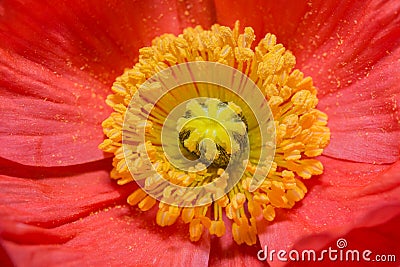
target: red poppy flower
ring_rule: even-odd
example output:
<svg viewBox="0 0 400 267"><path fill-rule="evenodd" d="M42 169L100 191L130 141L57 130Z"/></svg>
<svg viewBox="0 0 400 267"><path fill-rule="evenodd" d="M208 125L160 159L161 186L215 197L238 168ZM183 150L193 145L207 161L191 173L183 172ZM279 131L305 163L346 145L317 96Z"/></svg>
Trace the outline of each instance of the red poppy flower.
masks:
<svg viewBox="0 0 400 267"><path fill-rule="evenodd" d="M278 1L265 3L261 1L201 1L197 3L186 1L63 1L59 2L6 0L0 3L0 133L0 184L0 261L4 266L145 265L263 265L256 257L260 249L308 249L323 250L330 246L336 248L337 238L346 238L349 249L370 250L375 254L396 255L400 261L398 240L400 236L397 225L400 219L400 125L399 121L400 81L400 3L393 1ZM309 191L304 200L292 209L278 211L274 223L256 225L262 230L255 246L239 246L234 243L229 230L221 239L204 234L195 244L189 240L186 225L179 222L171 226L162 228L154 224L155 210L143 212L126 204L126 197L136 189L135 185L118 186L109 179L111 160L97 148L104 138L101 123L112 112L104 103L114 79L137 60L139 48L149 45L154 37L166 32L178 34L186 27L197 25L208 28L215 23L232 26L236 20L253 27L258 39L270 31L297 57L296 67L312 77L318 90L319 109L328 114L332 140L320 158L325 168L324 174L305 182ZM274 258L270 265L286 264Z"/></svg>

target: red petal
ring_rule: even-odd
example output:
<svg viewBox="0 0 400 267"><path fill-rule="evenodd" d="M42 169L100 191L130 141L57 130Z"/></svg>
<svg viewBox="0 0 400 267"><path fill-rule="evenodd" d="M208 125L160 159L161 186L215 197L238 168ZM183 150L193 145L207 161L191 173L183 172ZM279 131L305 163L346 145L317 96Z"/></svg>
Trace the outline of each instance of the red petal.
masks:
<svg viewBox="0 0 400 267"><path fill-rule="evenodd" d="M3 245L3 243L0 239L0 261L2 265L2 266L7 267L14 267L14 266L11 260L7 254L7 253Z"/></svg>
<svg viewBox="0 0 400 267"><path fill-rule="evenodd" d="M333 232L323 235L310 236L300 241L294 248L299 251L315 249L317 257L321 257L322 250L336 250L337 252L332 254L332 258L337 257L337 260L331 260L326 252L322 261L313 263L313 266L337 266L339 261L341 266L354 266L354 262L358 262L362 265L375 266L382 266L383 262L378 262L378 260L384 261L385 266L399 266L396 262L399 258L400 245L398 241L400 237L399 225L400 221L400 216L395 217L381 224L373 225L370 221L385 215L385 213L390 213L399 214L400 205L374 211L364 217L367 224L361 224L356 228L347 233ZM286 266L310 266L305 262L296 262ZM352 261L352 256L349 251L358 251L359 258ZM345 248L338 247L338 241L344 242L345 239L346 244ZM366 260L363 256L364 251L371 251L371 255L368 255ZM322 244L325 244L327 239L334 240L323 247ZM342 251L342 258L340 258L340 251Z"/></svg>
<svg viewBox="0 0 400 267"><path fill-rule="evenodd" d="M170 227L162 228L154 223L155 212L141 212L123 205L109 208L96 212L73 223L50 229L39 228L22 224L16 224L12 227L3 225L3 245L16 266L57 266L61 265L66 266L124 266L190 266L195 265L206 266L208 262L209 246L209 241L205 235L198 243L189 242L187 225L177 224ZM35 236L34 240L45 240L38 244L28 244L26 236ZM47 240L48 236L55 236L60 239Z"/></svg>
<svg viewBox="0 0 400 267"><path fill-rule="evenodd" d="M382 223L387 216L393 217L399 214L399 208L395 214L382 213L374 220L365 216L371 212L393 205L400 205L400 162L387 166L347 162L321 157L325 167L325 172L320 178L308 181L309 192L301 203L293 209L279 212L276 219L272 224L267 226L265 232L259 236L262 246L266 245L271 249L284 249L289 250L299 240L310 235L336 233L340 227L341 233L345 233L366 224L368 219L368 226L373 226ZM329 238L324 242L330 242Z"/></svg>
<svg viewBox="0 0 400 267"><path fill-rule="evenodd" d="M336 93L328 94L321 99L319 107L327 113L329 117L328 124L332 132L331 139L331 144L325 149L324 154L329 156L361 162L378 163L392 163L398 160L400 156L400 125L399 121L400 115L400 88L398 85L400 82L400 63L392 61L400 56L400 48L393 54L393 58L389 57L383 59L375 65L373 69L368 76L343 88Z"/></svg>
<svg viewBox="0 0 400 267"><path fill-rule="evenodd" d="M307 0L292 1L288 0L265 2L261 0L241 0L233 2L220 0L215 2L218 22L224 24L232 25L236 20L240 20L243 26L252 26L255 30L258 39L263 38L265 34L269 32L277 35L278 41L282 43L295 54L300 69L313 76L317 84L323 92L328 92L332 85L336 86L338 79L342 80L342 86L346 85L349 79L354 80L367 72L366 67L370 68L398 46L400 31L399 25L400 21L398 14L400 10L400 3L396 1L369 0L361 2L348 0L336 1L317 0L311 2Z"/></svg>
<svg viewBox="0 0 400 267"><path fill-rule="evenodd" d="M400 10L400 2L385 2L369 1L361 13L356 4L351 5L349 9L339 14L339 23L333 31L338 37L327 40L328 34L319 32L325 41L319 45L312 56L306 52L303 69L313 76L314 80L322 95L319 107L329 115L329 126L332 132L331 143L324 152L325 155L353 161L373 163L392 163L400 159L400 126L399 122L400 92L400 63L398 59L400 55L400 17L396 15Z"/></svg>
<svg viewBox="0 0 400 267"><path fill-rule="evenodd" d="M372 0L360 2L347 0L340 3L336 1L321 1L315 5L310 12L306 13L298 28L294 38L290 39L286 37L290 43L289 47L295 54L300 68L307 74L312 76L315 83L318 87L320 94L324 95L358 82L374 72L381 73L380 81L386 73L393 73L397 68L393 65L388 69L378 66L382 61L399 65L394 51L398 50L400 38L400 18L397 14L400 10L400 3L396 1L390 1ZM375 81L371 79L371 87Z"/></svg>
<svg viewBox="0 0 400 267"><path fill-rule="evenodd" d="M287 46L287 41L295 37L296 31L307 12L311 9L310 6L309 1L305 0L293 1L289 0L273 1L267 2L260 0L250 0L228 1L220 0L215 2L217 17L218 22L225 25L233 26L236 20L239 20L242 26L251 26L255 31L257 39L261 39L269 32L277 35L279 42L284 42Z"/></svg>
<svg viewBox="0 0 400 267"><path fill-rule="evenodd" d="M40 179L40 177L23 178L7 176L0 176L0 197L2 201L0 205L0 217L4 220L8 220L46 227L55 227L78 219L88 215L92 212L101 209L117 202L122 203L126 203L126 196L135 189L134 185L130 186L118 187L114 182L109 179L109 171L95 170L85 173L74 175L48 177ZM81 168L88 168L94 166L86 165ZM68 168L70 174L74 169ZM58 169L59 174L62 175L62 170Z"/></svg>
<svg viewBox="0 0 400 267"><path fill-rule="evenodd" d="M295 54L298 68L312 77L319 90L321 100L319 107L329 114L329 125L332 131L331 145L326 149L325 154L333 157L355 161L373 163L393 163L400 158L400 127L399 120L400 86L400 63L398 59L400 55L399 45L400 41L400 2L375 0L365 1L272 1L267 3L257 0L236 1L233 5L227 1L217 1L216 5L218 21L232 25L238 18L243 24L254 27L258 38L262 38L268 31L277 35L279 41Z"/></svg>
<svg viewBox="0 0 400 267"><path fill-rule="evenodd" d="M161 33L170 32L178 33L183 28L198 22L208 27L213 19L212 1L204 1L199 4L160 1L109 1L105 2L91 1L71 1L58 3L2 1L0 5L1 12L0 21L0 87L4 88L0 94L0 111L3 115L0 119L0 141L4 144L0 149L0 156L26 165L47 166L63 166L88 162L101 159L105 156L97 147L103 138L102 130L100 124L109 114L110 110L105 107L104 100L115 77L121 73L124 68L133 66L140 47L150 44L150 40ZM188 15L177 16L182 13Z"/></svg>
<svg viewBox="0 0 400 267"><path fill-rule="evenodd" d="M191 243L188 236L188 226L178 223L171 227L163 228L155 224L155 209L151 212L142 212L125 205L127 195L137 188L135 184L119 187L110 179L107 171L97 170L101 165L109 164L109 161L96 164L87 164L77 167L40 168L49 176L40 179L40 173L37 169L29 167L25 170L6 169L5 171L13 176L0 176L0 219L0 242L9 257L16 266L55 266L63 262L65 266L80 265L92 266L97 265L102 266L115 262L115 266L124 263L129 266L141 264L148 265L157 264L172 265L180 264L183 266L192 265L194 261L204 265L208 262L209 248L209 237L205 234L199 243ZM81 171L76 176L67 174ZM85 173L81 172L86 169L90 169Z"/></svg>
<svg viewBox="0 0 400 267"><path fill-rule="evenodd" d="M76 0L53 3L44 1L16 1L6 0L1 3L2 16L0 18L0 36L2 40L1 47L11 50L31 60L59 73L65 72L65 68L71 65L83 69L90 74L97 75L99 79L111 82L126 67L132 66L140 48L149 45L154 37L168 32L178 34L184 28L198 24L208 27L214 22L214 11L212 1L206 0L199 3L189 3L185 1L160 1L156 0L138 1L119 1L113 0L100 2L93 0L84 1Z"/></svg>
<svg viewBox="0 0 400 267"><path fill-rule="evenodd" d="M0 91L0 140L3 144L0 148L0 156L4 158L28 165L45 166L62 166L82 163L101 159L105 156L97 147L103 140L101 123L111 111L105 107L104 99L108 91L108 87L94 79L87 73L79 71L73 68L60 74L56 74L40 65L32 62L14 54L10 54L0 50L0 87L6 88Z"/></svg>

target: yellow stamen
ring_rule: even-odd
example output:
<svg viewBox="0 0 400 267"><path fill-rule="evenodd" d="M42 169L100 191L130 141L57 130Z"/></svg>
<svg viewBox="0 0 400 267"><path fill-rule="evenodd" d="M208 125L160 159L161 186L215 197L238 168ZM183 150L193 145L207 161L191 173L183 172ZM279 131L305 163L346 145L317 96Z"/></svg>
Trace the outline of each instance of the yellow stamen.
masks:
<svg viewBox="0 0 400 267"><path fill-rule="evenodd" d="M152 208L156 203L156 199L155 199L150 196L148 196L143 199L143 200L139 202L138 206L142 211L146 211Z"/></svg>
<svg viewBox="0 0 400 267"><path fill-rule="evenodd" d="M203 30L200 26L185 29L178 37L167 33L154 39L151 46L140 49L138 63L118 77L111 88L113 94L108 96L106 102L114 110L102 124L106 139L98 146L101 150L114 154L113 167L110 176L121 185L134 181L143 181L143 187L133 192L126 201L131 205L137 205L143 212L150 209L158 202L153 196L147 195L146 191L156 192L164 201L160 202L155 220L159 226L169 226L180 220L187 224L191 241L198 241L207 228L211 235L223 236L227 230L223 217L232 220L232 238L239 244L254 245L257 241L257 225L261 220L274 221L276 208L288 209L304 198L307 190L302 180L323 173L323 165L316 157L322 154L324 148L328 145L330 137L326 114L316 109L318 101L311 77L304 77L303 73L295 69L295 57L282 44L278 44L275 35L269 33L256 45L252 45L256 38L253 29L247 26L241 34L237 22L233 29L215 24L209 30ZM142 100L139 106L128 106L141 85L147 85L144 89L148 94L160 92L160 83L144 83L155 74L172 66L190 61L213 61L233 67L247 75L260 89L271 109L275 131L275 155L270 169L262 169L263 179L256 190L251 190L253 177L256 173L261 152L259 123L243 99L221 87L201 84L189 84L171 91L154 104ZM176 126L179 136L178 145L187 159L199 158L203 161L187 170L180 170L165 157L161 134L163 125L173 106L186 101L186 115L177 120ZM228 186L230 177L224 170L232 158L237 159L243 152L244 137L248 137L250 148L248 161L239 162L245 169L239 180L226 195L220 194ZM198 202L203 205L193 207L183 205L194 200L198 193L196 188L210 184ZM143 159L146 153L158 175L153 174ZM125 138L123 131L124 121L129 124L132 135ZM128 149L122 147L122 140L136 145ZM171 185L193 188L192 192L181 190ZM141 131L145 132L146 141L142 142L138 136ZM201 102L192 99L205 96L208 100ZM169 205L171 199L179 199L180 203Z"/></svg>
<svg viewBox="0 0 400 267"><path fill-rule="evenodd" d="M268 221L273 221L275 217L275 213L274 206L270 205L267 205L263 210L263 217Z"/></svg>
<svg viewBox="0 0 400 267"><path fill-rule="evenodd" d="M211 226L209 230L210 234L215 235L218 237L220 237L224 235L226 230L225 225L223 221L212 221L211 224Z"/></svg>
<svg viewBox="0 0 400 267"><path fill-rule="evenodd" d="M140 202L142 200L147 196L146 192L139 188L130 195L127 200L128 203L133 206Z"/></svg>
<svg viewBox="0 0 400 267"><path fill-rule="evenodd" d="M161 209L160 207L157 213L156 220L156 221L158 225L163 226L168 226L174 224L180 215L181 209L177 207L165 205Z"/></svg>
<svg viewBox="0 0 400 267"><path fill-rule="evenodd" d="M204 228L200 220L201 219L195 219L191 221L190 224L189 228L190 238L191 241L198 241L200 238L203 232L203 228Z"/></svg>

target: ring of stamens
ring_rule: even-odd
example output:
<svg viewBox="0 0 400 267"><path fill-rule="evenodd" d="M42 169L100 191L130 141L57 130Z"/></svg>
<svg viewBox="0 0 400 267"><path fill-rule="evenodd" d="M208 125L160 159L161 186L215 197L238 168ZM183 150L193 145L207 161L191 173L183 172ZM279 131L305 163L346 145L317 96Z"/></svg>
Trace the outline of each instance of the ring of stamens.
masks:
<svg viewBox="0 0 400 267"><path fill-rule="evenodd" d="M140 50L139 62L117 79L112 88L113 93L107 99L107 104L115 110L102 124L107 139L99 146L104 152L114 153L113 168L111 178L116 179L121 186L138 178L132 176L128 169L122 145L122 123L129 103L139 86L156 73L171 66L181 63L201 60L217 62L233 67L244 73L260 88L272 111L276 133L276 151L272 167L263 174L265 178L256 190L251 190L251 179L257 171L257 162L250 159L240 180L227 194L217 200L211 199L212 192L204 195L204 205L189 207L159 203L156 219L157 224L164 226L173 225L179 218L189 225L190 240L195 241L199 240L206 228L212 234L220 237L226 232L224 216L232 221L231 229L234 240L239 244L245 243L251 245L256 243L258 230L256 224L261 220L274 221L276 209L290 209L305 196L307 189L301 180L323 173L323 166L315 157L320 156L330 140L330 132L327 126L327 115L316 109L318 101L311 77L305 78L300 71L294 69L295 57L281 45L276 43L276 36L268 34L252 49L255 38L254 31L250 28L245 28L243 33L239 33L239 23L233 29L217 25L206 31L199 27L185 29L182 35L176 36L168 34L155 39L151 47L145 47ZM149 140L138 150L146 151L157 168L157 172L176 184L194 187L216 180L217 188L225 188L228 178L223 170L226 160L223 155L206 170L198 166L187 173L175 169L168 163L159 147ZM201 152L199 138L191 137L194 132L191 127L205 128L204 121L198 120L180 128L179 140L184 149L197 155ZM139 188L129 196L127 201L131 205L137 205L143 211L151 209L158 201ZM157 188L164 197L171 197L180 193L166 188L158 188L159 182L156 177L146 177L147 186ZM221 147L216 150L221 154L230 152L230 158L236 150L227 146L223 140L217 140L219 135L206 136ZM237 111L236 115L241 118L238 123L243 124L251 137L254 121ZM136 121L137 127L143 127L150 132L152 128L157 129L157 120L151 123ZM141 159L133 158L137 168L141 169ZM180 197L189 201L192 196L188 194ZM205 143L206 150L211 150L212 145ZM257 159L257 151L251 151ZM249 138L250 146L254 140Z"/></svg>

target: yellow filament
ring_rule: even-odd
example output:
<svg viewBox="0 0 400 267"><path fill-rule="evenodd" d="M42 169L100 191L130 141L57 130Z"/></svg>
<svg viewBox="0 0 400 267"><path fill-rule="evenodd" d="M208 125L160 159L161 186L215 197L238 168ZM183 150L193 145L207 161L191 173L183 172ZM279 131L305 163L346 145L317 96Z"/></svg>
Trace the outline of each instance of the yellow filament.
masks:
<svg viewBox="0 0 400 267"><path fill-rule="evenodd" d="M198 60L218 62L235 68L247 75L260 88L269 104L274 118L276 133L276 152L273 164L259 188L253 192L249 191L252 176L255 172L260 151L254 148L250 153L250 159L246 166L246 170L238 184L226 195L210 204L197 207L187 207L183 208L160 203L155 222L161 226L169 226L180 220L187 224L191 241L198 241L206 229L213 235L220 237L226 233L225 217L233 222L231 229L234 240L239 244L254 245L257 241L257 221L274 221L276 208L289 209L306 196L307 189L301 180L323 173L323 165L316 157L322 154L323 150L329 143L330 133L327 123L327 115L316 109L318 101L311 77L304 77L303 73L294 68L296 58L279 43L273 34L268 34L256 45L252 45L256 38L253 29L248 27L241 33L237 22L233 29L214 24L209 31L199 27L185 29L178 37L167 33L154 39L151 46L140 49L139 61L134 67L125 71L114 83L111 89L113 94L109 95L106 102L114 110L102 124L103 130L107 138L98 146L101 150L114 154L113 167L110 176L122 185L138 179L144 179L146 188L156 189L166 198L176 197L179 192L173 191L170 186L160 187L160 177L153 176L133 177L129 171L126 162L133 162L132 168L140 170L144 167L140 154L146 152L160 176L174 184L193 187L206 184L218 178L218 184L209 191L215 191L225 187L228 179L222 179L223 169L210 168L206 170L194 169L189 172L185 172L175 169L166 159L162 152L160 134L162 125L172 103L202 96L217 99L223 97L228 100L230 108L237 114L242 113L246 116L250 138L258 124L254 117L248 114L244 103L233 94L226 93L207 87L186 86L184 95L178 89L164 97L158 106L144 105L129 112L138 114L144 109L151 114L149 121L142 121L136 116L131 116L129 123L145 130L148 138L138 151L132 151L130 158L125 158L122 146L122 131L123 119L131 99L141 85L150 77L160 71L176 64ZM208 138L223 146L228 153L238 152L238 145L226 142L228 136L225 130L205 118L191 121L181 121L182 129L191 131L192 135L183 144L190 152L195 152L200 139ZM143 189L137 189L128 197L127 202L131 205L137 205L143 211L151 209L158 201L147 195ZM205 111L192 102L191 111L201 113ZM181 197L185 200L192 200L195 196L190 192ZM211 193L204 195L204 203L211 201ZM242 132L245 126L236 125L232 129ZM209 112L215 112L215 103L209 103ZM206 151L212 151L212 145L205 142Z"/></svg>

